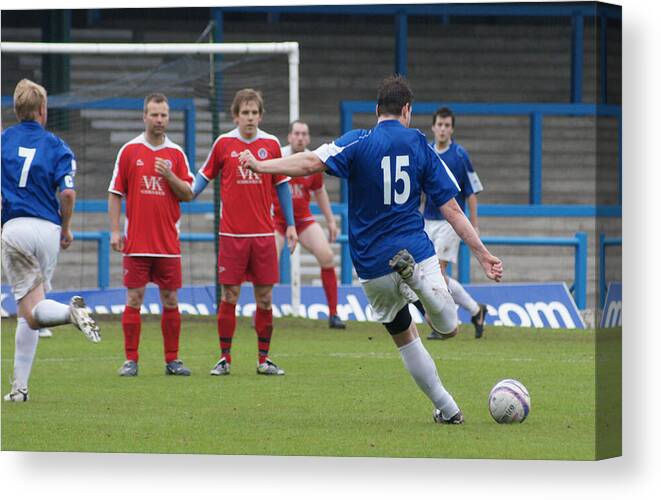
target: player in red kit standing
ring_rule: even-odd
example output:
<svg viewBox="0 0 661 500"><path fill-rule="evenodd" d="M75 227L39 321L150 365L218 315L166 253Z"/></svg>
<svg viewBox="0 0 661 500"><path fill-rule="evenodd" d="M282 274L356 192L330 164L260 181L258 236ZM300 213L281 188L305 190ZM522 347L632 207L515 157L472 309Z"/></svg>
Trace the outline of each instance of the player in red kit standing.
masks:
<svg viewBox="0 0 661 500"><path fill-rule="evenodd" d="M166 136L165 131L169 122L169 107L166 95L154 93L145 98L143 119L146 131L120 148L109 188L109 213L111 232L111 245L113 250L123 252L123 268L124 284L127 288L127 303L122 316L126 360L118 373L122 376L138 376L138 350L141 328L140 309L143 303L146 283L153 282L158 286L163 309L161 324L164 346L166 374L187 376L191 373L178 358L181 323L177 293L182 284L181 257L179 237L180 201L190 201L193 197L192 186L194 178L183 150ZM124 233L120 232L121 197L126 199L126 215Z"/></svg>
<svg viewBox="0 0 661 500"><path fill-rule="evenodd" d="M294 178L289 181L292 194L295 224L300 243L304 248L314 255L321 268L321 278L329 310L329 328L343 329L347 327L337 314L337 304L338 300L337 279L334 263L334 255L329 244L335 242L338 234L337 224L331 210L328 194L324 186L323 173L319 172L313 175ZM282 148L282 157L305 151L310 143L310 136L308 124L299 120L291 123L288 138L288 146ZM276 202L275 209L276 238L279 252L283 249L286 222L280 206ZM321 211L326 219L329 235L327 240L320 225L315 219L310 210L311 193L313 193Z"/></svg>
<svg viewBox="0 0 661 500"><path fill-rule="evenodd" d="M205 188L209 181L220 175L222 207L219 235L219 275L223 290L217 321L221 356L211 371L211 375L229 375L232 361L231 348L236 326L236 307L242 282L253 281L256 306L254 322L258 340L258 352L257 373L263 375L284 375L284 371L268 357L273 328L272 303L272 288L279 280L277 252L274 234L274 223L271 213L273 202L272 192L275 187L287 224L285 234L289 248L292 252L298 240L294 223L291 198L288 183L289 177L277 175L261 175L239 165L238 158L241 151L248 149L258 158L279 158L281 154L279 142L276 137L266 133L258 128L264 112L263 100L260 93L252 89L244 89L237 92L231 106L232 116L237 127L216 139L205 162L196 175L194 189L195 197Z"/></svg>

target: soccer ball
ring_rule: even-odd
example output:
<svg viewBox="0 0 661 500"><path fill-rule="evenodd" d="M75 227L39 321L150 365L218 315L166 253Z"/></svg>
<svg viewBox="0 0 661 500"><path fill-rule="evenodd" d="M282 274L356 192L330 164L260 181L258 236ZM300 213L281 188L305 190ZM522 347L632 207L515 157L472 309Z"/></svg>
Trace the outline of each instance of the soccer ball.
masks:
<svg viewBox="0 0 661 500"><path fill-rule="evenodd" d="M530 412L530 396L528 391L522 383L513 379L505 379L500 381L494 386L489 395L489 410L491 415L497 423L520 423L524 421Z"/></svg>

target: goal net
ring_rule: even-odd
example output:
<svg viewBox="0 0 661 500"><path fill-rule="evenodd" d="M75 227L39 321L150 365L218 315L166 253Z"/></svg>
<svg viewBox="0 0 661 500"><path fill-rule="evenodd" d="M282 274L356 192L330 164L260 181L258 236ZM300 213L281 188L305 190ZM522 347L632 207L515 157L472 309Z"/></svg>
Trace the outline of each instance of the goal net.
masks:
<svg viewBox="0 0 661 500"><path fill-rule="evenodd" d="M78 202L72 227L78 236L76 244L60 255L53 285L55 289L79 289L122 286L121 255L111 251L109 262L104 262L100 245L108 226L106 207L107 191L119 147L145 130L142 118L142 100L150 92L161 92L169 97L171 113L167 136L186 150L192 170L196 171L203 163L215 138L234 127L229 107L236 90L248 87L260 90L265 100L265 113L261 127L285 143L289 123L299 117L299 51L297 42L263 43L204 43L147 44L120 43L58 43L2 42L2 127L6 128L17 122L11 106L14 85L24 77L43 83L43 56L56 54L68 56L68 92L55 93L49 87L49 114L47 128L63 138L76 154L78 167L76 185ZM182 266L184 286L217 284L216 269L218 213L218 183L214 181L195 202L182 204ZM299 263L292 259L292 309L297 312L300 301Z"/></svg>

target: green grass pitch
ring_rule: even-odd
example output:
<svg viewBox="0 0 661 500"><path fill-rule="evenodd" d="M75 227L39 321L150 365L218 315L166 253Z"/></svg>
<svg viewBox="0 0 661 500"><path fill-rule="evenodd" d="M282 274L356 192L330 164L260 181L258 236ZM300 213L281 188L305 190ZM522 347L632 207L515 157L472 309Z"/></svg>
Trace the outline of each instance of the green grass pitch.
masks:
<svg viewBox="0 0 661 500"><path fill-rule="evenodd" d="M595 459L595 334L591 331L487 327L484 339L474 340L471 325L462 325L458 336L448 341L424 341L438 367L442 380L462 408L467 422L462 426L433 425L431 405L405 370L397 350L384 329L378 324L349 322L347 331L328 330L326 322L290 318L276 319L271 356L287 373L283 378L255 375L257 339L248 319L239 318L234 342L232 375L214 378L208 374L219 354L215 320L183 317L180 356L194 373L191 377L165 377L159 321L143 319L139 377L128 379L116 375L123 360L123 341L119 319L101 320L102 342L94 346L70 326L54 329L54 338L40 340L30 383L30 402L19 404L2 402L2 450L336 456L552 459ZM497 425L488 414L487 397L492 386L502 378L515 378L525 383L531 394L531 414L523 424ZM8 392L13 362L15 320L2 320L2 395ZM421 335L424 340L429 328L422 326Z"/></svg>

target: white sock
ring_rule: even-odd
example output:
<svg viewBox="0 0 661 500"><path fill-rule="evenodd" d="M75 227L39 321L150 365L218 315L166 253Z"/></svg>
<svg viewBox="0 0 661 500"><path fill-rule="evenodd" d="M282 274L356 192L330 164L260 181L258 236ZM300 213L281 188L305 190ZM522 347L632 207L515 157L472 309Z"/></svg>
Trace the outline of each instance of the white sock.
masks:
<svg viewBox="0 0 661 500"><path fill-rule="evenodd" d="M472 317L479 313L479 305L468 293L460 283L453 278L448 277L448 287L452 295L454 302L468 311Z"/></svg>
<svg viewBox="0 0 661 500"><path fill-rule="evenodd" d="M450 394L443 386L437 372L436 366L433 360L419 338L399 348L404 365L420 388L433 403L436 408L440 409L444 418L449 418L455 415L459 410L458 406Z"/></svg>
<svg viewBox="0 0 661 500"><path fill-rule="evenodd" d="M39 338L38 330L31 329L24 318L18 318L15 342L14 371L14 386L17 388L27 388L33 362Z"/></svg>
<svg viewBox="0 0 661 500"><path fill-rule="evenodd" d="M50 299L44 299L37 304L33 309L32 314L41 327L48 327L61 325L71 323L70 314L70 306L55 301Z"/></svg>

